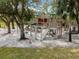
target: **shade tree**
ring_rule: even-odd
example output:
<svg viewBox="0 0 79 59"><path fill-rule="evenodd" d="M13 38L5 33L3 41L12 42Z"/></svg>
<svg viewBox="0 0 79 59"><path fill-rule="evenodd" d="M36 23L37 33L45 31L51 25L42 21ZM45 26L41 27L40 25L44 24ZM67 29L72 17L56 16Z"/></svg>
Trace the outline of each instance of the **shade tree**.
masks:
<svg viewBox="0 0 79 59"><path fill-rule="evenodd" d="M58 0L58 14L60 15L61 14L63 19L65 19L67 18L68 15L72 21L72 19L76 20L78 27L78 34L79 32L79 5L78 7L79 3L79 0Z"/></svg>
<svg viewBox="0 0 79 59"><path fill-rule="evenodd" d="M4 3L1 3L2 6L1 6L2 8L0 8L0 14L5 14L6 17L7 15L10 16L12 18L11 21L14 20L18 26L20 30L20 40L25 40L27 38L25 37L25 33L24 33L24 20L30 20L32 17L34 15L32 13L30 13L32 11L28 9L28 3L27 4L28 0L9 0L5 2L2 1ZM7 9L5 9L6 7ZM2 4L5 4L5 5ZM2 8L4 8L2 9ZM6 5L6 6L5 5ZM3 6L3 7L2 7ZM32 15L31 14L32 14Z"/></svg>

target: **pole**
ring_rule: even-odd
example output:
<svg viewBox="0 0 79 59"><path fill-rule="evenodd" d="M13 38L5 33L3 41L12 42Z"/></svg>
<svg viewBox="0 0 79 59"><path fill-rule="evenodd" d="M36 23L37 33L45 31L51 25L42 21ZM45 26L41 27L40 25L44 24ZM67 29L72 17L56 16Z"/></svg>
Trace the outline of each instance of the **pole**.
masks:
<svg viewBox="0 0 79 59"><path fill-rule="evenodd" d="M69 42L72 42L71 33L71 29L70 27L69 34Z"/></svg>

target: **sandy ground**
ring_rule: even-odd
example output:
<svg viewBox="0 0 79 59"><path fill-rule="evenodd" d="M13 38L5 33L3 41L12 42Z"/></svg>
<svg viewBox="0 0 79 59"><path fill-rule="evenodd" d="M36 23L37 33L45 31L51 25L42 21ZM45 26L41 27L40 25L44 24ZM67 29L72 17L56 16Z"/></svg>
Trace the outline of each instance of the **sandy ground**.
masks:
<svg viewBox="0 0 79 59"><path fill-rule="evenodd" d="M73 41L72 42L68 42L68 34L66 33L63 34L62 38L52 37L47 37L43 39L45 40L35 40L34 37L27 34L26 33L26 37L30 38L30 40L19 41L19 38L20 34L18 30L17 32L17 29L12 30L12 33L10 34L4 34L8 32L7 31L6 29L0 29L0 47L15 47L28 48L32 48L39 47L37 48L42 47L60 47L73 48L79 48L79 34L75 35L76 34L72 35L72 39Z"/></svg>

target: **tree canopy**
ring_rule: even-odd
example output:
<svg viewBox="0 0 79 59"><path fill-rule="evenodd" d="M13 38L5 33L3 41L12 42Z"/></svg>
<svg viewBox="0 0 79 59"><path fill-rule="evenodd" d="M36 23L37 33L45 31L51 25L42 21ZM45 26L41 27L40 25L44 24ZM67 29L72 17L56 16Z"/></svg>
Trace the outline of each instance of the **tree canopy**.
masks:
<svg viewBox="0 0 79 59"><path fill-rule="evenodd" d="M79 31L79 0L58 0L58 10L57 14L62 15L64 19L65 18L67 17L65 16L70 16L70 18L74 19L72 18L76 19L78 26L78 33Z"/></svg>
<svg viewBox="0 0 79 59"><path fill-rule="evenodd" d="M21 35L20 38L21 39L25 39L24 28L24 20L28 21L29 20L33 17L33 15L32 10L28 9L28 0L9 0L3 1L5 0L0 0L0 12L1 16L3 13L5 16L9 15L7 16L14 18L11 20L14 20L18 26L20 30ZM10 19L10 18L9 17L9 19Z"/></svg>

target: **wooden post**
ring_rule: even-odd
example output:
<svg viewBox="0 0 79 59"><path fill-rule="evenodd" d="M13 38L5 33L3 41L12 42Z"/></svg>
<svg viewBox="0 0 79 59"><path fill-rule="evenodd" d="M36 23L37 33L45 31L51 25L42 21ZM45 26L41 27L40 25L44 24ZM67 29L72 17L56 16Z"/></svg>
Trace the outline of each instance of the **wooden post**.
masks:
<svg viewBox="0 0 79 59"><path fill-rule="evenodd" d="M70 27L69 34L69 42L72 42L71 33L71 29Z"/></svg>

